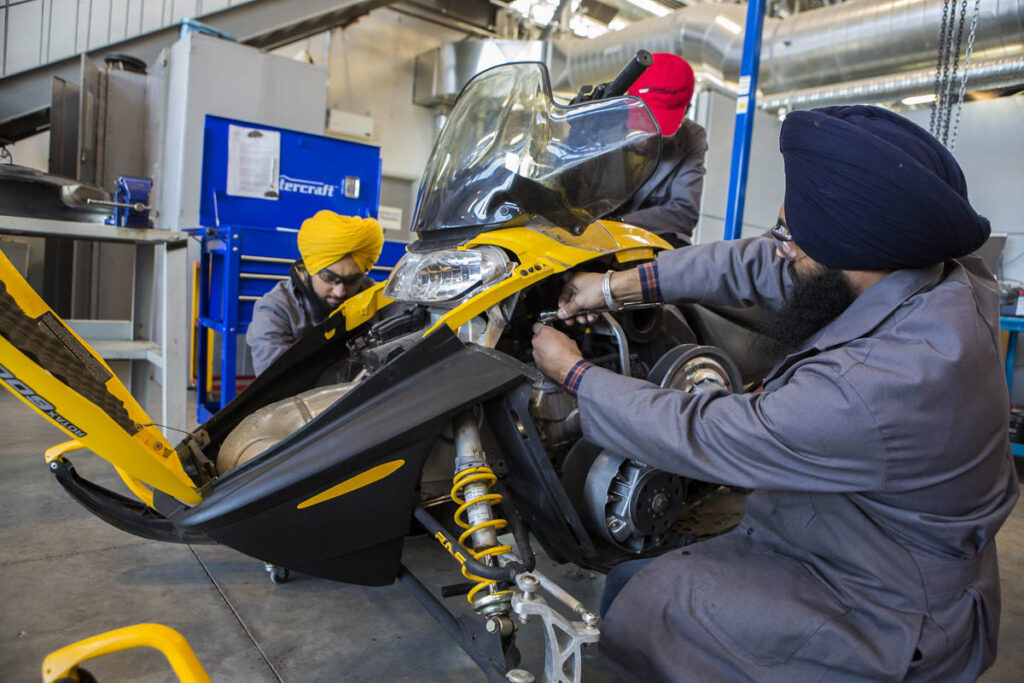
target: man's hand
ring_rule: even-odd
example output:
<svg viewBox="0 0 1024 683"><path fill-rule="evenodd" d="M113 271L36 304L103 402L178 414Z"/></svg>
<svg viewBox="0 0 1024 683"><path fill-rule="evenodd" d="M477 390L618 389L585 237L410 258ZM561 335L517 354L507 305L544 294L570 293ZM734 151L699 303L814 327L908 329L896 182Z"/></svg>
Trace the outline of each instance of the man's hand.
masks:
<svg viewBox="0 0 1024 683"><path fill-rule="evenodd" d="M593 322L598 318L596 314L579 314L588 310L600 309L606 307L601 289L602 274L581 272L573 275L565 285L558 300L559 309L558 317L570 325L575 321L582 323Z"/></svg>
<svg viewBox="0 0 1024 683"><path fill-rule="evenodd" d="M564 287L558 301L559 308L558 317L570 326L573 322L592 323L597 319L597 313L587 313L594 310L607 310L607 303L602 292L602 282L603 274L593 273L576 273L568 281ZM636 269L612 272L609 285L615 305L643 301L642 290L639 274Z"/></svg>
<svg viewBox="0 0 1024 683"><path fill-rule="evenodd" d="M578 361L582 360L582 356L576 343L565 334L548 326L538 323L533 326L534 336L532 340L534 361L539 369L550 378L557 382L561 383L571 369Z"/></svg>

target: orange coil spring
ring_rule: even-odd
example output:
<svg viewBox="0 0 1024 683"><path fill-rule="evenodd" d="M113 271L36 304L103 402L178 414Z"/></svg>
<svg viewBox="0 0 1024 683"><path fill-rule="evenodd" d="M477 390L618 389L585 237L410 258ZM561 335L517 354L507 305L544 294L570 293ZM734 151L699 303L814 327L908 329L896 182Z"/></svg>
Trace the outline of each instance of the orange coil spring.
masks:
<svg viewBox="0 0 1024 683"><path fill-rule="evenodd" d="M459 537L459 543L466 547L474 559L478 560L490 556L497 557L510 551L511 547L507 545L498 545L480 549L472 548L465 543L474 532L491 527L497 532L507 527L507 520L496 518L470 526L464 519L466 511L475 504L486 503L493 506L503 501L503 497L497 493L488 493L467 501L461 495L464 488L470 484L481 483L491 488L498 480L492 469L485 466L466 468L455 475L451 492L451 499L459 506L454 515L455 523L464 530ZM495 584L496 581L471 574L463 564L462 573L465 578L478 583L468 592L467 599L472 605L477 594ZM500 591L494 594L506 593L511 595L513 591Z"/></svg>

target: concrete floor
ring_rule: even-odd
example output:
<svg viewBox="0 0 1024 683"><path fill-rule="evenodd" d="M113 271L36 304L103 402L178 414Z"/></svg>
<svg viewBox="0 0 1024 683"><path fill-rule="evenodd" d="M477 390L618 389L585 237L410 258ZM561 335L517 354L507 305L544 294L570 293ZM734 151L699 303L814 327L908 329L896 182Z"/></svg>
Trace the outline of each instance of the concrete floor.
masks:
<svg viewBox="0 0 1024 683"><path fill-rule="evenodd" d="M82 509L62 491L43 463L43 449L67 438L6 392L0 390L0 681L38 681L44 655L76 640L130 624L158 621L182 632L215 682L408 681L481 681L482 673L400 586L361 588L300 576L281 586L270 585L261 563L223 547L174 545L145 541L112 528ZM1003 594L999 660L981 679L986 683L1021 681L1024 666L1024 508L1020 504L998 537ZM87 668L101 681L177 681L156 651L134 651L96 659ZM461 581L449 557L430 539L421 536L408 541L404 561L430 586ZM596 608L604 577L542 560L539 567L586 604ZM542 635L536 622L524 627L520 640L525 666L538 673L542 672ZM70 458L82 475L108 487L119 485L111 468L93 455ZM611 680L593 653L586 661L584 681L591 683ZM449 599L452 608L463 610L464 598Z"/></svg>

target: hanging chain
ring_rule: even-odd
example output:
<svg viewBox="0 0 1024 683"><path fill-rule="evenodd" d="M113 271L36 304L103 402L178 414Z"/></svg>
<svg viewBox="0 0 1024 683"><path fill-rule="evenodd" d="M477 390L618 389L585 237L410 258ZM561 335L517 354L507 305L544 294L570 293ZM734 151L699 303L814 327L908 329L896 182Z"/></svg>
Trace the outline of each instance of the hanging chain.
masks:
<svg viewBox="0 0 1024 683"><path fill-rule="evenodd" d="M975 0L974 9L970 26L964 64L958 96L956 114L948 148L951 152L955 150L968 77L968 72L971 60L980 10L980 4L981 0Z"/></svg>
<svg viewBox="0 0 1024 683"><path fill-rule="evenodd" d="M949 130L953 111L953 100L954 84L958 79L960 55L962 49L964 24L967 11L967 0L962 0L957 30L955 36L955 42L951 45L952 61L952 68L946 86L944 115L942 123L942 144L948 147ZM955 0L954 1L954 17L956 9Z"/></svg>
<svg viewBox="0 0 1024 683"><path fill-rule="evenodd" d="M937 117L940 109L941 95L944 89L942 82L943 65L948 55L948 35L950 25L949 18L949 11L951 0L944 0L942 19L938 44L939 48L936 65L935 85L934 90L935 98L932 104L930 120L929 131L932 135L937 137L938 132L937 125Z"/></svg>

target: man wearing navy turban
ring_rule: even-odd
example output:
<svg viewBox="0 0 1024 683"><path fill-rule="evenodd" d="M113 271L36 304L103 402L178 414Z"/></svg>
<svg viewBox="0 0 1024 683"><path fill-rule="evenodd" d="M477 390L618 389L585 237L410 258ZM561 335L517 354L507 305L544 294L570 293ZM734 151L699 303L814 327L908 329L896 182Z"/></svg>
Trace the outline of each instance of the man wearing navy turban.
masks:
<svg viewBox="0 0 1024 683"><path fill-rule="evenodd" d="M685 393L614 373L584 361L572 339L549 327L535 328L534 357L539 368L577 395L585 437L591 442L683 476L752 489L741 525L725 535L614 569L607 580L601 649L612 669L624 679L641 681L974 680L995 659L1000 600L994 535L1014 506L1019 490L1008 442L1008 398L1002 372L996 280L972 254L989 236L989 222L970 207L963 173L953 158L926 130L877 106L851 106L790 113L780 133L787 182L784 203L772 236L661 252L657 260L609 278L612 303L664 300L731 306L757 305L778 314L766 330L782 358L755 393ZM600 274L576 274L562 292L560 316L568 322L606 304Z"/></svg>

